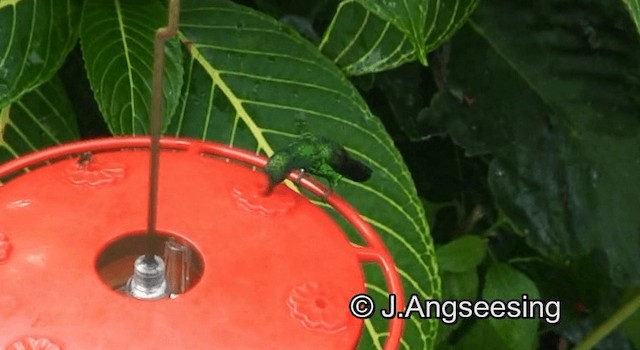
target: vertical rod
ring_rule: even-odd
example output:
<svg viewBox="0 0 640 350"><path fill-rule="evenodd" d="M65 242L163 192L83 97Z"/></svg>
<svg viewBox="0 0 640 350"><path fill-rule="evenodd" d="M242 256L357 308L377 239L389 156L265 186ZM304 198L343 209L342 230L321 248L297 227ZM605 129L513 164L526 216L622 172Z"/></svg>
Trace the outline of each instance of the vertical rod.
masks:
<svg viewBox="0 0 640 350"><path fill-rule="evenodd" d="M148 238L147 247L147 251L145 255L145 261L150 264L155 264L153 249L153 243L156 232L157 210L157 199L159 166L160 146L160 136L162 123L163 103L163 74L165 57L164 52L165 46L165 42L176 33L179 21L179 0L169 0L168 23L166 27L159 28L155 33L154 52L154 59L152 87L152 95L150 121L150 168L147 227Z"/></svg>

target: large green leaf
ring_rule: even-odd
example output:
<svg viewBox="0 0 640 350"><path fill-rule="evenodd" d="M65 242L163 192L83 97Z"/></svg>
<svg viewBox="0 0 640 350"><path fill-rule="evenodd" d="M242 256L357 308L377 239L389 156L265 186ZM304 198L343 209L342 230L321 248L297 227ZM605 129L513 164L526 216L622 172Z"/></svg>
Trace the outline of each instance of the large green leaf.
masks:
<svg viewBox="0 0 640 350"><path fill-rule="evenodd" d="M396 67L417 57L426 65L426 54L446 40L460 27L476 6L477 0L459 0L451 1L429 0L392 0L388 1L366 0L347 0L340 4L330 26L324 34L320 47L323 52L334 60L347 74L354 75L376 72Z"/></svg>
<svg viewBox="0 0 640 350"><path fill-rule="evenodd" d="M467 235L450 242L443 246L439 247L436 251L440 269L443 271L459 273L475 269L484 259L487 249L485 240L475 235Z"/></svg>
<svg viewBox="0 0 640 350"><path fill-rule="evenodd" d="M189 58L185 63L186 76L182 101L169 129L170 134L218 141L269 155L294 140L299 132L295 122L304 121L308 129L317 134L327 136L345 145L347 149L375 169L371 180L365 183L341 181L336 190L354 205L382 236L395 258L407 293L416 293L426 298L439 297L440 283L436 268L435 255L424 213L406 166L378 119L372 115L356 90L336 67L308 42L271 18L228 2L212 2L202 0L183 3L180 36L189 49ZM436 320L408 320L403 347L414 349L429 348L435 340ZM361 347L365 349L377 349L386 335L385 321L368 323ZM369 291L383 293L387 288L379 277L368 280Z"/></svg>
<svg viewBox="0 0 640 350"><path fill-rule="evenodd" d="M499 263L491 266L487 272L485 284L482 294L483 299L489 301L501 301L522 300L527 296L528 300L538 300L540 297L537 287L527 276L506 264ZM536 317L529 315L529 317L515 318L489 318L488 321L505 344L508 349L519 350L534 349L537 337L537 329L539 321ZM528 308L528 304L524 304L521 310ZM554 310L549 309L549 312L554 312ZM504 310L510 313L511 310Z"/></svg>
<svg viewBox="0 0 640 350"><path fill-rule="evenodd" d="M82 15L80 35L87 73L99 107L110 129L113 134L141 134L147 132L150 109L154 38L156 29L167 24L167 10L157 1L92 0L86 2ZM163 124L166 129L177 106L183 78L181 51L177 39L173 38L167 42L165 50L166 55L163 92L165 103Z"/></svg>
<svg viewBox="0 0 640 350"><path fill-rule="evenodd" d="M442 282L442 296L443 300L473 300L477 299L478 295L479 277L475 267L463 272L451 272L440 270L440 274ZM459 320L452 324L444 323L440 325L438 333L438 349L448 343L446 342L453 332L461 326L464 322L463 320Z"/></svg>
<svg viewBox="0 0 640 350"><path fill-rule="evenodd" d="M636 25L638 31L640 34L640 0L622 0L626 5Z"/></svg>
<svg viewBox="0 0 640 350"><path fill-rule="evenodd" d="M463 104L451 92L443 91L437 95L428 114L430 121L445 129L471 154L491 153L496 156L490 167L490 183L499 207L517 230L526 236L528 243L546 255L559 259L583 255L597 248L606 255L612 279L621 286L640 282L640 254L640 219L636 207L640 193L640 119L637 114L640 104L640 46L632 24L619 3L594 1L549 1L540 4L522 1L485 1L478 8L468 27L462 30L453 42L449 78L450 91L460 89L474 102Z"/></svg>
<svg viewBox="0 0 640 350"><path fill-rule="evenodd" d="M331 25L326 31L320 44L320 49L348 74L356 75L385 70L398 66L406 62L416 59L414 47L408 37L395 26L372 13L356 1L344 1L339 6Z"/></svg>
<svg viewBox="0 0 640 350"><path fill-rule="evenodd" d="M633 344L635 348L640 348L640 312L636 312L628 318L620 327L625 333L629 339Z"/></svg>
<svg viewBox="0 0 640 350"><path fill-rule="evenodd" d="M537 337L537 325L540 320L529 317L511 318L505 317L500 319L491 317L487 319L476 319L468 331L456 345L455 349L492 350L496 349L505 350L520 350L535 349ZM500 301L507 303L512 300L522 301L523 294L527 294L528 300L539 299L539 294L535 285L527 276L505 264L500 263L491 265L487 272L481 299L489 302ZM513 309L509 308L504 312L513 313ZM525 309L524 305L521 310ZM501 312L499 308L496 309Z"/></svg>
<svg viewBox="0 0 640 350"><path fill-rule="evenodd" d="M0 0L0 108L6 106L12 102L17 100L24 94L51 78L64 61L65 57L75 44L77 37L80 12L80 4L75 0Z"/></svg>
<svg viewBox="0 0 640 350"><path fill-rule="evenodd" d="M60 144L80 138L75 116L70 103L58 78L54 75L54 78L25 95L19 100L0 109L0 162L15 158L23 154L33 152L49 146Z"/></svg>
<svg viewBox="0 0 640 350"><path fill-rule="evenodd" d="M460 350L511 350L500 337L500 335L494 327L492 327L490 323L483 320L477 320L470 328L468 332L456 345L453 349Z"/></svg>

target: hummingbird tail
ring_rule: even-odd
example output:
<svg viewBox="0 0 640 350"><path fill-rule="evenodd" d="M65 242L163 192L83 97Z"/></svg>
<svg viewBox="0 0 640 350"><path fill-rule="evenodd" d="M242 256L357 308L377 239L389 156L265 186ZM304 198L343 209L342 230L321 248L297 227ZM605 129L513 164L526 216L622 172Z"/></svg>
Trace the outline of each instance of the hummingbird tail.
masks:
<svg viewBox="0 0 640 350"><path fill-rule="evenodd" d="M345 153L345 157L341 157L341 161L333 167L336 172L349 179L358 182L365 182L371 177L372 173L372 169L363 163L353 158Z"/></svg>

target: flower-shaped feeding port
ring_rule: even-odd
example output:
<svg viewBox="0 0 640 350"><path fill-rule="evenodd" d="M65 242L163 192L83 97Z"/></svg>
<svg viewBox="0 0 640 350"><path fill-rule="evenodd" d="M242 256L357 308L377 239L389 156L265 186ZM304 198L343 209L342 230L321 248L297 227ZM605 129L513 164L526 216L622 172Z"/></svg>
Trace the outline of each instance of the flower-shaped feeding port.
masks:
<svg viewBox="0 0 640 350"><path fill-rule="evenodd" d="M114 163L102 162L96 159L97 158L86 153L81 155L78 161L74 162L65 169L68 180L75 185L83 185L95 187L111 184L123 178L125 173L124 165L119 163Z"/></svg>
<svg viewBox="0 0 640 350"><path fill-rule="evenodd" d="M291 316L300 321L306 328L332 333L345 329L348 319L348 301L328 288L315 282L308 282L292 289L289 296L287 303L291 311Z"/></svg>
<svg viewBox="0 0 640 350"><path fill-rule="evenodd" d="M286 213L295 203L296 198L293 196L281 186L276 187L270 195L265 195L266 184L262 185L256 182L251 183L243 183L239 184L233 188L233 195L240 206L246 209L257 212L265 216L271 216Z"/></svg>
<svg viewBox="0 0 640 350"><path fill-rule="evenodd" d="M27 337L15 342L7 347L7 350L61 350L61 348L50 340L46 338L40 338Z"/></svg>
<svg viewBox="0 0 640 350"><path fill-rule="evenodd" d="M2 264L6 262L9 258L9 256L11 252L12 246L7 236L1 233L0 234L0 264Z"/></svg>

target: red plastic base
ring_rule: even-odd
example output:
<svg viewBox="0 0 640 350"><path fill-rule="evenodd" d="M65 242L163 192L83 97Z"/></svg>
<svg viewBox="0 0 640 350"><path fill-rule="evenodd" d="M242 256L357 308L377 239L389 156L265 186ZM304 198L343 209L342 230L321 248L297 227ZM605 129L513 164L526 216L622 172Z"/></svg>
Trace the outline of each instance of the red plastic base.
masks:
<svg viewBox="0 0 640 350"><path fill-rule="evenodd" d="M348 302L353 295L364 292L364 280L360 262L373 261L382 264L392 291L399 295L398 303L402 304L402 290L390 257L375 234L364 234L370 246L361 247L351 244L330 217L307 199L284 186L278 186L272 196L264 197L260 194L266 185L266 175L219 157L229 158L254 165L263 165L265 160L249 153L222 146L194 141L163 139L159 185L158 229L189 241L203 257L204 270L199 282L190 290L175 299L141 301L113 292L94 270L98 255L110 242L126 234L144 231L146 220L149 158L146 138L123 138L88 141L47 150L0 166L0 178L28 166L39 165L35 170L6 182L0 189L0 347L11 349L19 343L49 342L65 349L355 349L362 330L362 321L349 315ZM395 320L391 323L392 340L387 346L397 345L402 329L401 321ZM91 161L83 163L65 156L89 150L94 152ZM327 201L342 210L353 210L332 194ZM351 220L358 230L372 230L356 215ZM304 180L312 192L319 190L317 184ZM41 161L57 159L47 166Z"/></svg>

